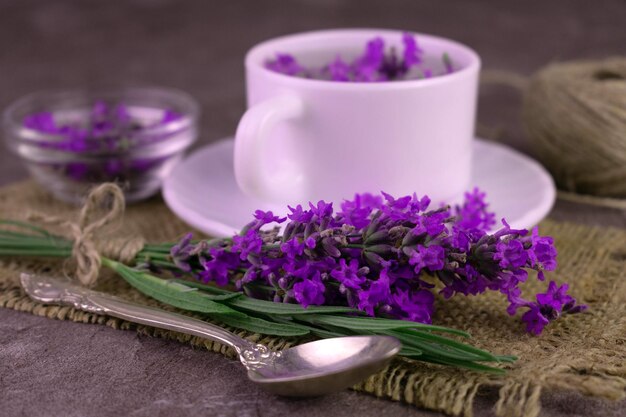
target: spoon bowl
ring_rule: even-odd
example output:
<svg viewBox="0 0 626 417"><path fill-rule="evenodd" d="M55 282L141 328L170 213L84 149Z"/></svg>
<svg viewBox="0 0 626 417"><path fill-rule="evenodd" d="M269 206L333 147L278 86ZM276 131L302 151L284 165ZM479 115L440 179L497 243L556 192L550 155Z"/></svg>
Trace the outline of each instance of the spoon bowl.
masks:
<svg viewBox="0 0 626 417"><path fill-rule="evenodd" d="M249 379L258 384L264 389L274 394L286 396L319 396L347 388L361 381L370 375L383 368L401 349L401 344L396 338L384 336L354 336L319 340L294 347L281 352L279 356L274 360L273 366L268 366L248 371Z"/></svg>

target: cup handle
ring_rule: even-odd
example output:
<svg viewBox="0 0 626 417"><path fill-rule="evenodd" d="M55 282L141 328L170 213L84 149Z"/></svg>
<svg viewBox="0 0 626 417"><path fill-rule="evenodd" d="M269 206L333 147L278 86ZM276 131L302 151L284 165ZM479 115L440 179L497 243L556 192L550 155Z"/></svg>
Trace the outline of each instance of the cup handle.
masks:
<svg viewBox="0 0 626 417"><path fill-rule="evenodd" d="M304 105L301 99L293 95L285 95L268 99L249 108L243 116L238 125L235 138L234 151L234 171L237 182L241 190L249 195L262 199L279 202L300 199L303 190L300 185L301 175L296 172L283 172L289 170L283 168L282 172L271 174L263 169L264 158L271 157L269 142L272 131L276 125L284 121L300 117L303 113Z"/></svg>

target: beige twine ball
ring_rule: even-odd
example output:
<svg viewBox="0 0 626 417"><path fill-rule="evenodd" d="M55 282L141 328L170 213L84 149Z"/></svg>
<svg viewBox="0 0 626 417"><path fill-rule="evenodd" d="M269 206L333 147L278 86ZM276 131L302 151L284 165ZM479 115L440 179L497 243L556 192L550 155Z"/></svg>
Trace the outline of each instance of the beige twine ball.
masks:
<svg viewBox="0 0 626 417"><path fill-rule="evenodd" d="M577 61L550 65L535 75L531 80L525 95L523 118L531 143L537 156L553 175L560 188L568 191L604 197L626 198L626 57L620 57L597 61Z"/></svg>

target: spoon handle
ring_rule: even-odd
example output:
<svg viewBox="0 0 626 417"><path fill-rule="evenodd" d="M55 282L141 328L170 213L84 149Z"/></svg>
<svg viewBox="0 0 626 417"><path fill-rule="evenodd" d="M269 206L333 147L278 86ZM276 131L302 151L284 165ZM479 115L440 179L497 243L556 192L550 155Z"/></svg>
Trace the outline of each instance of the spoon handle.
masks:
<svg viewBox="0 0 626 417"><path fill-rule="evenodd" d="M164 310L132 303L108 294L93 291L66 281L45 276L22 273L20 277L22 286L26 292L32 299L48 304L67 305L84 311L116 317L135 323L179 332L205 338L225 344L235 349L246 366L243 356L250 351L268 349L261 345L256 345L220 327L207 322Z"/></svg>

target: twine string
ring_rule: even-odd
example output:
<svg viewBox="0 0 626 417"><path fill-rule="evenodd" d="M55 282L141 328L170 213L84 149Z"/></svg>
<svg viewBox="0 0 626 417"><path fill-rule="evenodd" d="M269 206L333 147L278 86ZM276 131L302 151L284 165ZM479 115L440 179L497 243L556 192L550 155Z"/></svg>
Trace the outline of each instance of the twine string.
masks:
<svg viewBox="0 0 626 417"><path fill-rule="evenodd" d="M78 222L74 222L55 216L51 216L39 213L35 213L28 216L29 220L62 227L73 241L72 257L76 263L76 276L83 285L90 287L96 283L101 265L101 255L124 263L130 263L144 246L145 240L140 237L99 239L99 233L109 226L118 226L123 218L125 207L124 195L120 187L112 183L104 183L94 188L88 195L85 202L80 211Z"/></svg>

